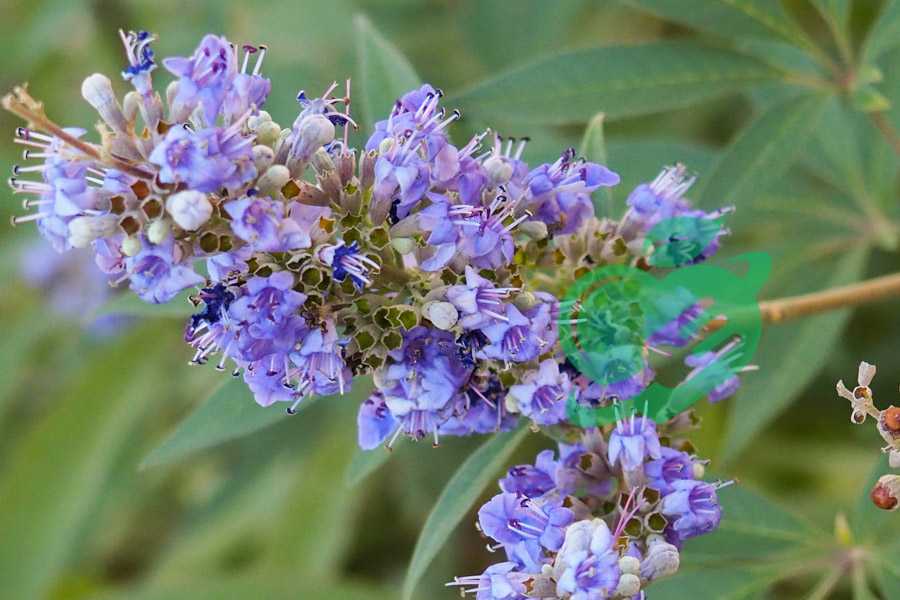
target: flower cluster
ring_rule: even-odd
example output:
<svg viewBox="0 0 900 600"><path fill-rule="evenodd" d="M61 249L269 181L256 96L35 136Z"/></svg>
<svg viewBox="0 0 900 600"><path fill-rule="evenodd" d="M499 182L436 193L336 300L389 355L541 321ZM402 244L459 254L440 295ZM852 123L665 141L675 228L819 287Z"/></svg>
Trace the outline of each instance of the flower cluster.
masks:
<svg viewBox="0 0 900 600"><path fill-rule="evenodd" d="M840 380L835 384L838 395L848 400L851 406L851 423L862 424L870 417L875 419L875 428L886 444L880 450L889 455L889 467L896 469L900 468L900 408L892 406L880 411L875 405L873 393L870 385L876 373L876 366L863 361L859 364L857 381L857 385L852 391ZM872 502L880 508L893 511L900 508L900 476L887 474L881 477L871 491Z"/></svg>
<svg viewBox="0 0 900 600"><path fill-rule="evenodd" d="M522 600L526 598L565 599L639 599L650 582L678 571L680 549L684 540L716 530L721 514L716 491L724 484L703 482L704 462L692 455L687 444L675 446L668 436L664 445L652 420L631 416L607 430L586 431L575 444L559 444L558 453L548 449L539 454L534 465L515 465L499 483L501 491L478 511L478 528L493 541L490 551L503 550L507 560L491 566L480 576L458 578L449 585L466 587L479 600ZM675 424L669 424L667 434L678 436Z"/></svg>
<svg viewBox="0 0 900 600"><path fill-rule="evenodd" d="M199 311L188 323L185 339L195 350L192 363L209 362L243 377L259 404L287 403L290 413L307 395L345 392L356 375L373 372L377 390L359 409L360 445L368 449L402 434L415 438L482 433L510 428L521 414L540 427L566 423L565 400L574 393L579 403L602 404L636 395L654 376L649 366L616 385L598 385L567 364L557 342L560 284L599 264L644 260L653 249L642 242L662 220L681 216L713 222L720 214L693 210L683 196L692 181L681 166L666 169L654 182L636 187L620 222L595 217L591 192L619 181L617 174L566 149L555 162L531 167L521 159L527 140L505 140L485 132L457 148L446 130L461 114L440 107L442 92L426 84L400 97L359 154L335 133L355 125L349 113L349 91L335 98L336 83L318 97L298 93L299 112L290 128L282 128L261 108L272 88L261 72L265 46L234 46L224 38L208 34L190 56L163 59L162 65L174 78L161 97L151 81L157 66L150 33L122 33L127 61L122 77L135 88L119 100L108 77L94 73L83 82L82 95L99 112L101 144L87 142L84 130L57 126L22 87L4 99L4 106L30 122L17 130L16 142L26 146L24 157L39 164L15 167L11 185L35 211L13 222L34 221L57 250L92 247L99 268L149 303L168 302L187 289ZM682 333L702 311L689 305L645 345L684 345L696 338ZM549 266L565 276L539 292L531 274ZM732 376L710 395L714 401L734 391L739 380ZM718 234L704 241L695 262L715 252ZM708 353L689 365L705 367L718 356Z"/></svg>

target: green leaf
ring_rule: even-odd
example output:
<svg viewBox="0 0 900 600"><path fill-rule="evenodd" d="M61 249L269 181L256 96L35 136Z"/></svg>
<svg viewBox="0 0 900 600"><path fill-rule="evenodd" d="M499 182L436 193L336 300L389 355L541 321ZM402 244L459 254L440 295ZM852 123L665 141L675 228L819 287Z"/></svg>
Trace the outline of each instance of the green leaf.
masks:
<svg viewBox="0 0 900 600"><path fill-rule="evenodd" d="M345 482L348 487L354 487L360 483L370 475L376 471L389 460L397 449L399 445L403 444L402 438L399 438L390 450L386 448L379 447L369 451L365 451L357 449L348 466L345 473Z"/></svg>
<svg viewBox="0 0 900 600"><path fill-rule="evenodd" d="M758 433L782 412L816 375L836 343L851 314L849 308L803 319L797 323L768 325L754 361L760 366L760 372L746 376L741 390L732 403L726 434L727 443L723 456L723 463L735 460ZM816 284L826 288L857 281L864 272L869 252L867 246L859 246L845 252L842 256L819 265L818 270L814 270L808 263L802 267L808 275L822 275Z"/></svg>
<svg viewBox="0 0 900 600"><path fill-rule="evenodd" d="M97 600L171 600L177 598L196 600L212 600L254 598L264 598L268 600L286 600L328 598L344 600L382 600L386 598L396 597L396 591L367 583L355 583L351 581L331 581L320 578L297 577L293 571L280 572L265 572L253 574L208 577L200 574L184 581L156 584L93 596Z"/></svg>
<svg viewBox="0 0 900 600"><path fill-rule="evenodd" d="M496 434L471 454L455 473L445 487L425 522L416 544L403 586L403 599L411 600L416 586L428 567L457 525L506 461L528 432L528 428L522 425L518 430Z"/></svg>
<svg viewBox="0 0 900 600"><path fill-rule="evenodd" d="M5 460L5 468L0 479L0 526L7 543L0 545L0 562L2 566L3 594L11 598L40 598L45 596L56 577L76 549L85 523L95 509L117 463L150 402L158 361L162 356L158 348L147 347L148 330L144 328L133 331L118 342L89 357L88 365L79 372L77 380L61 387L48 412L23 438Z"/></svg>
<svg viewBox="0 0 900 600"><path fill-rule="evenodd" d="M654 595L667 600L695 600L701 598L714 598L718 600L747 600L761 598L760 593L770 586L774 578L771 572L728 566L717 568L704 568L700 571L682 568L673 576L653 583L650 589Z"/></svg>
<svg viewBox="0 0 900 600"><path fill-rule="evenodd" d="M815 128L826 104L827 96L814 95L799 99L793 99L772 106L742 130L738 136L724 152L711 171L702 181L701 204L708 206L718 206L732 204L740 205L741 201L752 201L752 197L779 179L787 170L804 145L807 138Z"/></svg>
<svg viewBox="0 0 900 600"><path fill-rule="evenodd" d="M356 33L356 42L357 62L359 66L359 88L355 97L361 105L361 112L364 124L370 128L376 121L387 118L394 103L401 95L420 85L420 80L413 67L403 54L377 31L364 15L355 15L354 22Z"/></svg>
<svg viewBox="0 0 900 600"><path fill-rule="evenodd" d="M811 1L835 32L840 32L844 35L846 35L849 24L852 9L851 4L852 0L813 0Z"/></svg>
<svg viewBox="0 0 900 600"><path fill-rule="evenodd" d="M810 43L800 27L789 18L778 0L619 0L628 5L648 11L659 17L726 38L743 37L770 39L782 39L802 47L808 47Z"/></svg>
<svg viewBox="0 0 900 600"><path fill-rule="evenodd" d="M585 122L598 112L604 112L609 119L640 115L690 106L704 100L739 91L760 83L777 79L780 73L754 59L727 50L707 47L691 42L659 42L635 46L614 46L576 51L545 58L484 81L447 100L449 106L460 106L466 114L508 125L565 124Z"/></svg>
<svg viewBox="0 0 900 600"><path fill-rule="evenodd" d="M178 425L165 441L148 454L141 464L141 469L176 462L194 453L236 438L247 435L269 426L287 417L284 410L278 406L262 407L255 402L252 394L244 381L238 378L229 378L224 382L183 420ZM315 398L307 398L300 406L301 410Z"/></svg>
<svg viewBox="0 0 900 600"><path fill-rule="evenodd" d="M900 44L900 0L886 0L880 14L871 28L864 45L863 55L867 63L874 62L879 56Z"/></svg>
<svg viewBox="0 0 900 600"><path fill-rule="evenodd" d="M777 554L788 554L799 546L811 546L821 542L826 534L816 529L807 521L764 497L749 490L739 483L720 490L718 496L723 512L721 524L716 532L690 540L686 555L689 565L707 565L717 563L746 563L750 561L770 560Z"/></svg>
<svg viewBox="0 0 900 600"><path fill-rule="evenodd" d="M126 291L116 295L98 309L92 318L108 315L120 315L140 317L178 318L185 319L195 312L196 308L188 300L189 292L182 292L166 304L154 304L145 302L130 291Z"/></svg>
<svg viewBox="0 0 900 600"><path fill-rule="evenodd" d="M607 155L603 125L605 118L604 113L598 113L589 122L584 134L580 147L580 155L591 161L607 165ZM611 217L613 208L612 193L610 187L602 187L596 192L594 200L596 210L598 217Z"/></svg>

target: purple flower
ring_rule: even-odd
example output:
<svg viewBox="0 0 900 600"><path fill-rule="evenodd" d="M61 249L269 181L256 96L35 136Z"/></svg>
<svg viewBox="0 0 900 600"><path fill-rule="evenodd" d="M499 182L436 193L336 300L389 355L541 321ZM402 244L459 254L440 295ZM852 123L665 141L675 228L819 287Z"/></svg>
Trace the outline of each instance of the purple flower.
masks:
<svg viewBox="0 0 900 600"><path fill-rule="evenodd" d="M517 571L518 565L514 562L509 561L491 565L481 576L458 577L447 586L457 586L472 587L463 594L475 592L474 600L527 600L526 594L529 590L528 582L534 577L529 574Z"/></svg>
<svg viewBox="0 0 900 600"><path fill-rule="evenodd" d="M191 266L180 264L180 259L175 256L177 252L173 239L170 237L159 245L151 244L146 238L142 238L142 249L138 254L125 260L126 269L130 279L130 289L146 302L153 303L166 303L175 297L180 291L193 286L199 286L204 282L204 278L195 272Z"/></svg>
<svg viewBox="0 0 900 600"><path fill-rule="evenodd" d="M666 447L660 447L660 458L650 461L644 465L644 471L649 481L649 485L664 495L671 493L673 489L673 483L677 481L694 479L694 461L689 454Z"/></svg>
<svg viewBox="0 0 900 600"><path fill-rule="evenodd" d="M443 435L462 436L474 434L484 434L509 430L515 427L519 417L509 412L504 401L507 391L495 375L477 382L476 377L472 378L463 392L458 394L451 402L449 418L440 425L439 433ZM471 366L461 358L463 365Z"/></svg>
<svg viewBox="0 0 900 600"><path fill-rule="evenodd" d="M511 493L502 493L495 496L478 511L478 520L481 530L503 546L512 560L517 560L529 569L539 562L542 548L555 552L562 546L566 529L572 522L574 518L572 511L553 501L541 502Z"/></svg>
<svg viewBox="0 0 900 600"><path fill-rule="evenodd" d="M277 402L297 402L298 393L291 387L284 384L289 380L283 366L283 361L275 361L273 366L265 368L247 368L244 372L244 379L254 396L255 401L262 407L267 407Z"/></svg>
<svg viewBox="0 0 900 600"><path fill-rule="evenodd" d="M718 502L715 485L703 481L683 479L671 482L672 490L661 499L660 511L670 522L667 532L669 540L677 546L686 539L711 532L718 527L721 517L721 508Z"/></svg>
<svg viewBox="0 0 900 600"><path fill-rule="evenodd" d="M533 318L528 318L513 305L508 303L505 307L504 319L482 328L490 343L481 350L481 354L488 358L518 362L526 362L537 358L546 347L553 343L554 339L548 339L548 334L551 328L550 306L546 303L542 303Z"/></svg>
<svg viewBox="0 0 900 600"><path fill-rule="evenodd" d="M460 315L459 324L465 329L476 329L497 319L503 320L505 311L503 303L515 289L511 288L496 288L492 282L480 276L470 264L465 267L465 276L466 284L451 286L446 293L447 300L454 305Z"/></svg>
<svg viewBox="0 0 900 600"><path fill-rule="evenodd" d="M522 384L513 385L510 389L510 396L515 402L520 412L525 416L530 418L539 425L553 425L566 419L566 399L572 388L568 375L560 372L559 365L556 360L551 358L541 362L538 370L526 373L522 379Z"/></svg>
<svg viewBox="0 0 900 600"><path fill-rule="evenodd" d="M243 45L244 57L240 72L236 74L224 98L222 109L226 122L231 122L248 111L261 108L264 104L271 90L271 81L259 75L267 50L266 46ZM249 57L259 52L252 71L248 72L249 66Z"/></svg>
<svg viewBox="0 0 900 600"><path fill-rule="evenodd" d="M472 372L458 359L457 347L452 334L444 331L418 326L406 332L402 347L391 352L389 364L376 374L376 383L383 394L392 415L401 422L403 431L411 437L418 439L433 433L437 442L438 427L450 417L451 400L455 397Z"/></svg>
<svg viewBox="0 0 900 600"><path fill-rule="evenodd" d="M379 265L360 251L358 242L354 241L347 245L341 240L337 245L326 246L319 250L318 255L322 261L332 267L332 278L337 281L343 281L349 276L355 288L359 290L372 283L368 276L370 270L378 271Z"/></svg>
<svg viewBox="0 0 900 600"><path fill-rule="evenodd" d="M120 30L129 65L122 73L123 78L131 83L142 96L152 94L152 84L150 74L156 67L154 53L150 45L157 38L152 34L146 31L130 32L126 34Z"/></svg>
<svg viewBox="0 0 900 600"><path fill-rule="evenodd" d="M620 580L620 572L618 566L618 554L613 547L615 540L606 523L600 519L579 521L569 526L565 533L565 540L556 557L553 567L554 576L557 582L557 593L559 597L586 600L611 598Z"/></svg>
<svg viewBox="0 0 900 600"><path fill-rule="evenodd" d="M270 371L280 367L287 359L287 355L306 328L305 320L299 316L298 310L307 296L293 290L294 280L291 272L279 271L268 277L254 277L248 280L239 296L230 305L228 312L230 319L240 323L242 328L241 334L236 341L240 359L249 363L260 361Z"/></svg>
<svg viewBox="0 0 900 600"><path fill-rule="evenodd" d="M283 203L275 201L268 197L249 195L236 200L228 201L224 206L225 210L231 218L231 229L240 238L248 243L256 251L280 252L311 246L310 234L293 219L285 216L285 207Z"/></svg>
<svg viewBox="0 0 900 600"><path fill-rule="evenodd" d="M204 192L218 192L223 188L236 189L257 175L252 159L252 138L245 138L240 133L240 123L228 128L212 128L195 132L183 126L177 126L170 129L163 140L150 154L149 161L160 168L159 177L163 183L185 183L189 188Z"/></svg>
<svg viewBox="0 0 900 600"><path fill-rule="evenodd" d="M346 341L339 339L334 321L328 318L319 326L306 333L301 344L290 355L291 360L298 370L296 377L308 383L310 390L316 394L327 395L338 393L344 394L350 385L352 375L343 358L342 348Z"/></svg>
<svg viewBox="0 0 900 600"><path fill-rule="evenodd" d="M176 122L185 121L197 104L201 104L207 125L212 125L216 119L237 72L235 52L226 38L206 34L191 57L171 57L163 60L164 66L173 74L179 77L178 90L173 103L172 111Z"/></svg>
<svg viewBox="0 0 900 600"><path fill-rule="evenodd" d="M733 363L741 359L740 341L732 341L715 352L709 351L692 354L685 358L685 364L692 368L681 385L689 388L698 395L706 395L710 403L716 403L733 395L740 387L741 381L737 373L756 369L755 366L736 367Z"/></svg>
<svg viewBox="0 0 900 600"><path fill-rule="evenodd" d="M640 468L647 458L656 459L661 458L661 449L654 422L647 418L633 416L619 421L610 436L608 451L608 460L611 465L621 464L623 470L632 471Z"/></svg>
<svg viewBox="0 0 900 600"><path fill-rule="evenodd" d="M376 448L390 436L397 428L397 424L385 402L383 396L380 392L375 392L365 401L361 404L357 419L358 431L358 444L362 450L369 450Z"/></svg>
<svg viewBox="0 0 900 600"><path fill-rule="evenodd" d="M555 458L554 450L544 450L537 455L534 465L518 465L509 469L508 475L499 482L501 488L504 492L517 494L530 498L536 498L540 497L556 488L556 472L559 467L559 463Z"/></svg>

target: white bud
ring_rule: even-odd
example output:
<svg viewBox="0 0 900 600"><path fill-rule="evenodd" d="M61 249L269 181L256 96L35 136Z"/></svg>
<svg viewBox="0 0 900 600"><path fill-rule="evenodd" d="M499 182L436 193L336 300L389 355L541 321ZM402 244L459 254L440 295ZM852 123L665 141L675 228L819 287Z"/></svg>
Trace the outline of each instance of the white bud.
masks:
<svg viewBox="0 0 900 600"><path fill-rule="evenodd" d="M513 173L513 167L511 163L500 156L496 155L492 155L484 161L483 166L484 170L490 178L493 185L501 185L509 181Z"/></svg>
<svg viewBox="0 0 900 600"><path fill-rule="evenodd" d="M247 120L247 124L248 128L252 131L256 131L263 123L271 122L272 120L271 115L266 111L260 111L255 115L251 115Z"/></svg>
<svg viewBox="0 0 900 600"><path fill-rule="evenodd" d="M619 569L624 574L639 574L640 570L640 560L633 556L627 555L619 558Z"/></svg>
<svg viewBox="0 0 900 600"><path fill-rule="evenodd" d="M384 138L379 145L378 152L382 155L389 153L395 144L394 139L389 137Z"/></svg>
<svg viewBox="0 0 900 600"><path fill-rule="evenodd" d="M127 127L126 121L113 91L111 81L105 76L101 74L92 74L82 82L81 93L84 98L100 115L102 119L116 131L125 131Z"/></svg>
<svg viewBox="0 0 900 600"><path fill-rule="evenodd" d="M186 190L170 195L166 202L166 209L178 226L185 230L192 231L197 229L209 220L212 214L212 206L206 194L198 191Z"/></svg>
<svg viewBox="0 0 900 600"><path fill-rule="evenodd" d="M281 127L276 123L270 121L259 124L256 130L257 139L257 143L272 147L273 147L281 135L282 131Z"/></svg>
<svg viewBox="0 0 900 600"><path fill-rule="evenodd" d="M546 224L541 221L533 221L529 220L522 223L517 227L518 231L523 233L531 239L537 241L546 238L548 234L548 229Z"/></svg>
<svg viewBox="0 0 900 600"><path fill-rule="evenodd" d="M121 251L124 255L129 257L137 255L141 251L142 245L140 238L135 236L128 236L122 242L121 247Z"/></svg>
<svg viewBox="0 0 900 600"><path fill-rule="evenodd" d="M449 330L456 324L459 315L454 305L448 302L432 301L426 303L423 308L423 315L431 321L437 328L445 331Z"/></svg>
<svg viewBox="0 0 900 600"><path fill-rule="evenodd" d="M889 459L889 464L891 468L896 469L900 468L900 451L896 450L890 450Z"/></svg>
<svg viewBox="0 0 900 600"><path fill-rule="evenodd" d="M93 240L112 235L117 231L117 217L113 215L104 215L95 217L83 216L78 216L68 223L68 241L73 247L80 248L87 247Z"/></svg>
<svg viewBox="0 0 900 600"><path fill-rule="evenodd" d="M326 117L320 114L315 114L304 117L296 124L294 129L295 137L291 151L292 158L307 161L318 149L334 140L335 132L334 124Z"/></svg>
<svg viewBox="0 0 900 600"><path fill-rule="evenodd" d="M703 479L705 475L705 468L703 464L694 462L692 470L692 474L694 479L699 480Z"/></svg>
<svg viewBox="0 0 900 600"><path fill-rule="evenodd" d="M165 219L158 219L150 224L146 231L147 239L154 244L159 244L166 240L169 235L171 228L169 222Z"/></svg>
<svg viewBox="0 0 900 600"><path fill-rule="evenodd" d="M272 166L266 170L262 176L258 179L257 186L263 195L275 197L279 194L281 189L290 179L290 173L287 167L283 165L278 164Z"/></svg>
<svg viewBox="0 0 900 600"><path fill-rule="evenodd" d="M636 574L627 573L621 575L618 584L614 593L614 597L621 598L631 598L639 593L641 588L640 578Z"/></svg>
<svg viewBox="0 0 900 600"><path fill-rule="evenodd" d="M274 160L274 152L270 146L259 144L253 147L252 151L254 164L258 173L265 172L272 164Z"/></svg>
<svg viewBox="0 0 900 600"><path fill-rule="evenodd" d="M662 536L654 535L647 537L648 550L641 564L641 579L645 581L652 581L664 577L672 575L677 572L680 564L680 557L677 547L663 540Z"/></svg>

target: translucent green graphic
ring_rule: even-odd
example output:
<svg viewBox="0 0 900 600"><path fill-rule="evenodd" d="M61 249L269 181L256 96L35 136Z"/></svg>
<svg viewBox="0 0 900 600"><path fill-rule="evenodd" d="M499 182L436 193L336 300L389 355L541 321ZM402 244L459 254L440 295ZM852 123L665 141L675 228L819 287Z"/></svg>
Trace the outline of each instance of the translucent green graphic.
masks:
<svg viewBox="0 0 900 600"><path fill-rule="evenodd" d="M761 331L757 297L770 272L770 258L763 253L752 253L713 265L705 263L675 269L661 276L623 265L613 265L599 268L579 278L568 291L561 305L559 324L560 343L569 361L608 396L627 399L608 406L592 407L576 402L575 393L568 399L568 420L579 427L592 427L615 422L617 411L645 413L658 422L664 421L688 408L733 376L735 371L749 364L757 347ZM720 351L720 356L673 388L654 382L637 394L644 385L644 375L649 368L649 346L662 351L677 350L689 343L691 354ZM673 231L677 248L663 246L658 250L664 257L663 264L686 265L692 260L689 247L702 252L721 229L709 230L705 224L715 222L707 219L692 219L705 222L692 231L686 222L674 223L658 231L668 239ZM702 230L710 237L696 238L693 243L682 233ZM713 318L718 326L700 335Z"/></svg>
<svg viewBox="0 0 900 600"><path fill-rule="evenodd" d="M648 232L645 247L654 246L653 251L648 260L649 264L658 268L676 268L692 264L721 235L726 231L721 218L714 219L690 216L680 216L661 221Z"/></svg>

